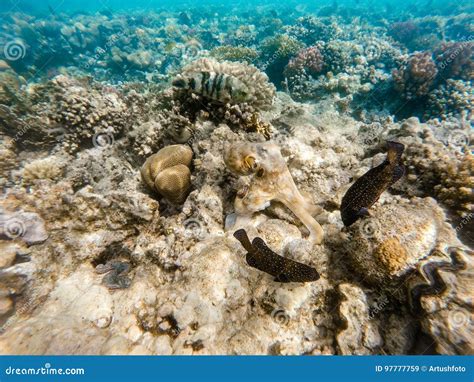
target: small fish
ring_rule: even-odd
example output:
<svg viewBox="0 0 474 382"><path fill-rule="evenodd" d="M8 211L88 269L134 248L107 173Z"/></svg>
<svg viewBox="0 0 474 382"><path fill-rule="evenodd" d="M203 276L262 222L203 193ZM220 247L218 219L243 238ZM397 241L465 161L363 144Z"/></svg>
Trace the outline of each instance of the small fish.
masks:
<svg viewBox="0 0 474 382"><path fill-rule="evenodd" d="M379 198L382 193L400 179L405 173L405 167L401 162L401 157L404 150L404 145L400 143L391 141L387 141L387 157L385 161L378 166L371 169L357 180L349 189L343 197L340 209L343 222L345 226L349 226L363 216L368 216L368 210Z"/></svg>
<svg viewBox="0 0 474 382"><path fill-rule="evenodd" d="M252 267L269 274L275 277L275 281L284 283L291 282L309 282L318 280L320 277L319 273L313 268L307 265L278 255L269 248L261 238L255 237L251 243L245 230L241 228L234 233L234 237L240 242L247 252L246 257L247 264Z"/></svg>
<svg viewBox="0 0 474 382"><path fill-rule="evenodd" d="M99 274L105 274L101 282L110 289L125 289L131 286L131 280L126 276L130 269L130 264L125 262L117 261L108 261L108 263L96 265L95 272Z"/></svg>
<svg viewBox="0 0 474 382"><path fill-rule="evenodd" d="M249 91L246 85L236 77L230 75L219 73L202 71L202 72L195 73L189 77L178 77L172 83L175 87L188 90L193 93L201 95L212 100L224 103L238 103L246 101L249 95Z"/></svg>

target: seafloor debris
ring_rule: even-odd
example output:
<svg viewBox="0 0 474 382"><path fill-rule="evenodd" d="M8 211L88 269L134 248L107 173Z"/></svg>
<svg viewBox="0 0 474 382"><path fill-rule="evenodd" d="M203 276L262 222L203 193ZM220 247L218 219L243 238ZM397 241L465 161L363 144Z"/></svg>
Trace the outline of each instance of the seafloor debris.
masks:
<svg viewBox="0 0 474 382"><path fill-rule="evenodd" d="M315 207L301 195L296 186L278 146L272 143L260 143L240 142L229 147L225 154L225 162L230 171L238 175L252 175L249 186L239 191L234 204L236 214L245 217L268 207L273 200L284 204L302 221L310 232L309 240L317 244L322 242L324 233L319 223L311 216L311 212L315 211Z"/></svg>
<svg viewBox="0 0 474 382"><path fill-rule="evenodd" d="M320 277L318 272L313 268L305 264L280 256L270 249L261 238L255 237L251 243L246 232L244 229L239 229L234 233L234 237L238 240L247 251L246 258L247 264L252 267L258 269L275 277L275 281L286 283L287 282L309 282L318 280Z"/></svg>
<svg viewBox="0 0 474 382"><path fill-rule="evenodd" d="M187 196L191 185L191 173L189 168L193 154L189 146L183 145L171 145L162 149L157 153L149 157L143 165L141 171L142 177L145 182L150 188L155 190L167 200L175 204L179 204L183 203Z"/></svg>
<svg viewBox="0 0 474 382"><path fill-rule="evenodd" d="M378 166L370 170L356 181L349 189L343 197L340 209L341 213L341 217L345 225L349 226L355 222L359 218L368 214L368 210L379 198L382 193L389 187L399 180L405 174L405 168L401 162L401 156L405 146L396 142L387 141L387 146L388 150L386 160Z"/></svg>
<svg viewBox="0 0 474 382"><path fill-rule="evenodd" d="M131 284L131 279L127 275L130 269L130 264L126 262L117 261L111 260L104 264L98 264L95 269L96 273L101 274L105 274L101 282L110 289L123 289L128 288Z"/></svg>

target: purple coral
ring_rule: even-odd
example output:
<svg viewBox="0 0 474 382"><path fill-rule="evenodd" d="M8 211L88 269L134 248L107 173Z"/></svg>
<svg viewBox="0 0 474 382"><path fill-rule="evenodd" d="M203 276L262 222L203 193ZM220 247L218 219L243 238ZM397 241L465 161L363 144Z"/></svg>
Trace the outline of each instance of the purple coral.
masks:
<svg viewBox="0 0 474 382"><path fill-rule="evenodd" d="M316 46L313 46L300 50L296 57L292 58L287 65L285 69L285 74L289 76L300 73L304 71L308 74L317 74L321 72L323 68L324 62L323 57L320 51Z"/></svg>
<svg viewBox="0 0 474 382"><path fill-rule="evenodd" d="M411 99L427 95L431 89L438 73L438 70L430 52L420 52L412 55L408 58L408 60L397 69L393 70L392 75L397 90L404 94L407 99Z"/></svg>
<svg viewBox="0 0 474 382"><path fill-rule="evenodd" d="M474 76L474 43L465 41L467 42L450 42L442 43L434 52L435 61L439 72L446 79L454 79L458 78L463 79L472 79Z"/></svg>
<svg viewBox="0 0 474 382"><path fill-rule="evenodd" d="M389 33L394 39L398 41L406 44L411 42L419 33L419 27L412 21L405 21L403 22L396 22L390 25Z"/></svg>

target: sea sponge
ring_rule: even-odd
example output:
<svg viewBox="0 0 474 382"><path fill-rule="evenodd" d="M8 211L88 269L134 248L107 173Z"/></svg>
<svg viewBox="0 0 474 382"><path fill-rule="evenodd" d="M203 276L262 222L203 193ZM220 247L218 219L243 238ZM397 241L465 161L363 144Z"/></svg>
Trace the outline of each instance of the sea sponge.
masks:
<svg viewBox="0 0 474 382"><path fill-rule="evenodd" d="M161 149L158 153L154 154L147 159L142 167L141 172L142 178L147 185L173 204L179 204L183 203L187 196L191 185L190 179L191 177L190 166L193 154L192 150L187 145L172 145Z"/></svg>
<svg viewBox="0 0 474 382"><path fill-rule="evenodd" d="M392 74L395 84L395 88L407 99L413 99L419 97L426 96L431 90L438 73L438 70L430 52L420 52L412 55L397 69L393 70Z"/></svg>
<svg viewBox="0 0 474 382"><path fill-rule="evenodd" d="M195 61L184 67L180 76L186 77L190 77L197 73L204 72L209 72L228 75L237 79L247 87L248 91L246 102L256 108L264 110L270 108L273 103L276 91L274 86L268 80L268 76L255 67L249 64L226 61L220 62L214 59L208 58L203 58Z"/></svg>

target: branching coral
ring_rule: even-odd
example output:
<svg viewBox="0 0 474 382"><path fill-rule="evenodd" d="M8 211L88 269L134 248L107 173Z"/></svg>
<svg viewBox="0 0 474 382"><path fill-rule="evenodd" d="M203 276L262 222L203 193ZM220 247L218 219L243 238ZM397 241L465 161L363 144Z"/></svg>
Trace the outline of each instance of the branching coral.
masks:
<svg viewBox="0 0 474 382"><path fill-rule="evenodd" d="M468 145L470 138L466 130L450 128L447 124L441 125L447 136L445 138L447 142L440 142L434 136L432 131L436 126L420 124L417 118L410 118L402 123L399 134L418 138L411 140L404 138L399 139L405 143L406 148L405 163L408 169L408 181L416 182L418 188L424 190L426 194L434 197L441 201L460 217L464 217L473 212L474 208L474 179L472 175L474 167L474 157L468 150L463 153L448 148L445 143L452 145Z"/></svg>
<svg viewBox="0 0 474 382"><path fill-rule="evenodd" d="M289 60L297 54L300 50L304 48L304 44L296 39L285 34L271 37L264 40L261 45L261 51L262 53L260 58L261 66L268 73L269 77L274 83L279 85L284 80L283 71Z"/></svg>
<svg viewBox="0 0 474 382"><path fill-rule="evenodd" d="M240 46L222 45L211 50L210 53L211 56L220 61L226 60L231 61L253 63L257 60L258 54L256 50L252 48L244 46Z"/></svg>
<svg viewBox="0 0 474 382"><path fill-rule="evenodd" d="M474 105L474 87L471 81L457 80L449 79L443 84L442 84L432 91L428 96L426 111L425 116L427 120L430 117L440 117L443 119L447 119L451 117L458 117L471 118L472 114L473 114L472 105Z"/></svg>
<svg viewBox="0 0 474 382"><path fill-rule="evenodd" d="M402 66L397 69L393 70L392 74L395 84L396 89L407 99L413 99L419 97L426 96L431 89L438 73L438 70L430 52L420 52L410 56L406 62Z"/></svg>
<svg viewBox="0 0 474 382"><path fill-rule="evenodd" d="M394 23L389 26L389 34L398 41L404 44L409 45L412 40L419 34L420 30L416 23L410 20L409 21L397 22Z"/></svg>
<svg viewBox="0 0 474 382"><path fill-rule="evenodd" d="M433 53L440 75L447 79L450 78L456 79L457 78L469 80L474 78L474 43L467 41L465 42L450 42L441 44Z"/></svg>
<svg viewBox="0 0 474 382"><path fill-rule="evenodd" d="M57 157L49 157L44 159L40 159L27 163L24 168L23 175L23 180L24 184L32 184L36 180L46 179L49 180L57 180L61 176L63 172L64 164L59 161Z"/></svg>
<svg viewBox="0 0 474 382"><path fill-rule="evenodd" d="M324 63L324 59L321 53L317 47L313 46L302 50L298 53L296 57L292 58L287 65L285 69L285 75L288 76L304 71L311 75L314 75L320 73L323 67Z"/></svg>

